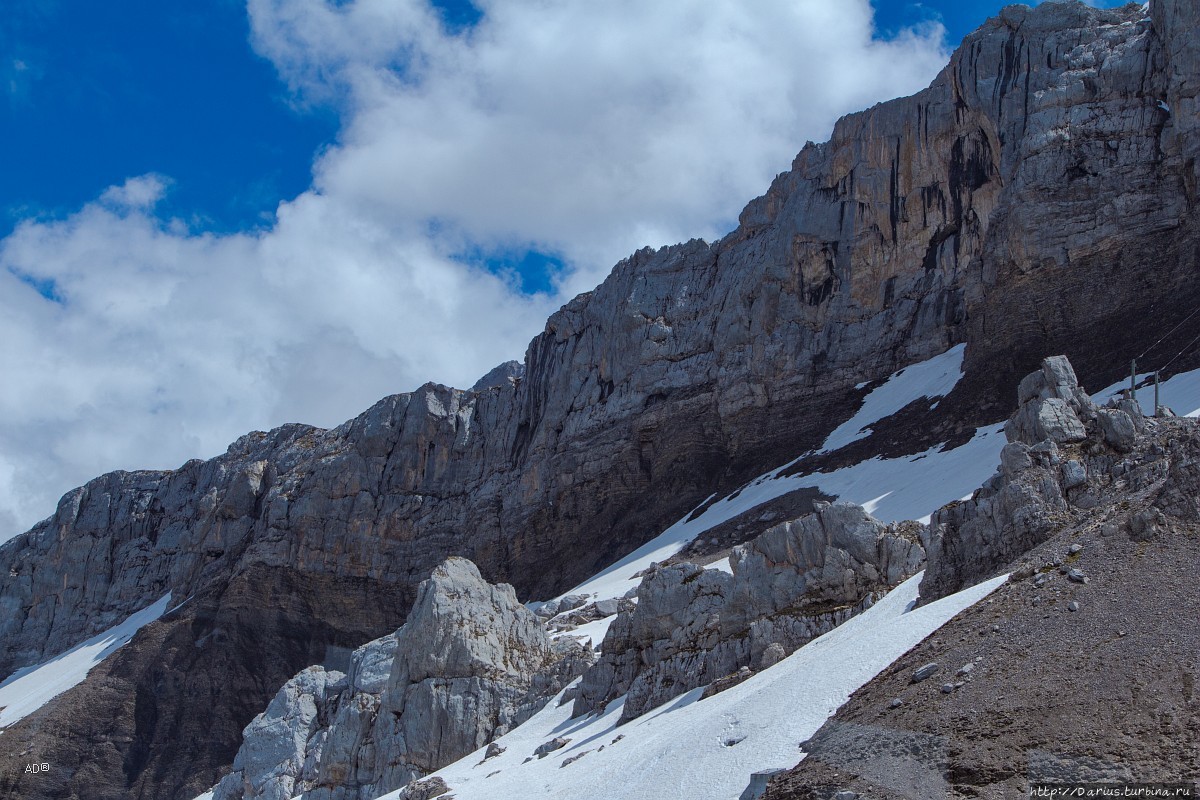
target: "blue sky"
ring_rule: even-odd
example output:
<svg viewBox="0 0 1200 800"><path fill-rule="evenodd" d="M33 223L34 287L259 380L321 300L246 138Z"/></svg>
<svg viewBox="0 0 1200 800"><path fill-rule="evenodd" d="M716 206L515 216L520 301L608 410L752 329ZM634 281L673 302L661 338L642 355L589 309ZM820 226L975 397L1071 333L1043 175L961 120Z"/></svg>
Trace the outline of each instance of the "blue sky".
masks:
<svg viewBox="0 0 1200 800"><path fill-rule="evenodd" d="M48 514L62 492L110 469L165 468L220 452L241 433L294 421L334 426L387 395L434 381L465 387L500 361L520 357L551 311L603 279L614 263L640 247L722 236L807 140L825 140L837 116L925 87L945 63L951 47L1001 5L997 2L824 0L703 0L578 2L378 0L110 0L7 0L0 28L0 542Z"/></svg>
<svg viewBox="0 0 1200 800"><path fill-rule="evenodd" d="M20 219L66 216L128 176L156 173L172 181L158 209L161 214L182 218L201 229L223 232L270 226L278 202L295 197L309 187L314 155L337 139L340 121L337 107L296 97L279 79L275 66L252 49L245 4L233 0L190 3L132 0L98 3L87 0L9 0L0 32L0 76L7 88L0 110L0 176L0 236L6 236ZM1004 4L995 0L874 0L878 35L890 38L907 27L931 20L944 24L947 42L954 44ZM525 289L548 290L548 271L559 263L520 250L483 254L485 262L521 273ZM449 28L463 32L479 21L482 12L463 0L439 0L440 13Z"/></svg>

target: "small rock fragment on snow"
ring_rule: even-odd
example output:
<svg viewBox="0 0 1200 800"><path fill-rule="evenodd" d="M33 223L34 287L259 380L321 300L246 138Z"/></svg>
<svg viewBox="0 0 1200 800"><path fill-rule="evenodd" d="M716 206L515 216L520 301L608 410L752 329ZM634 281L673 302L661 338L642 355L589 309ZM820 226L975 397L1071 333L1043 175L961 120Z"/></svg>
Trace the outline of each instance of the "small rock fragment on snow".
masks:
<svg viewBox="0 0 1200 800"><path fill-rule="evenodd" d="M539 758L543 758L551 752L562 748L571 741L569 738L561 737L556 737L538 746L535 750L533 754Z"/></svg>

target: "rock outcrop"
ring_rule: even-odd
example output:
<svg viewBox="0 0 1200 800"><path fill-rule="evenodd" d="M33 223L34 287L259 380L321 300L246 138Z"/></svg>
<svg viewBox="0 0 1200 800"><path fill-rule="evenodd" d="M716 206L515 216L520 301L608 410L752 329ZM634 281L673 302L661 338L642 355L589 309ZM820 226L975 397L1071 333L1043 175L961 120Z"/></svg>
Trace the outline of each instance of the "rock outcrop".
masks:
<svg viewBox="0 0 1200 800"><path fill-rule="evenodd" d="M772 780L764 800L821 800L841 796L881 798L970 797L997 799L1028 795L1037 783L1194 784L1200 741L1195 683L1200 666L1200 631L1186 621L1200 613L1193 573L1200 560L1200 422L1168 415L1145 419L1127 399L1093 411L1085 441L1057 443L1047 438L1031 447L1019 439L1005 447L1002 471L972 498L936 513L922 598L926 601L989 574L1009 572L1009 581L983 602L963 612L855 693L801 748L806 755L798 767ZM1134 435L1114 439L1099 419L1128 417ZM1067 366L1062 359L1049 359L1023 388ZM1009 430L1020 438L1032 432L1020 422L1036 420L1037 414L1018 412ZM1044 400L1022 391L1024 412Z"/></svg>
<svg viewBox="0 0 1200 800"><path fill-rule="evenodd" d="M1106 11L1069 3L1011 6L967 38L928 89L839 120L828 143L806 147L722 240L640 251L618 264L603 283L553 314L518 368L501 369L469 392L433 385L386 399L332 431L296 425L243 437L219 458L164 472L112 473L66 495L53 516L0 548L0 676L59 653L165 594L197 598L177 618L131 641L125 655L154 715L113 706L105 747L83 754L74 742L30 717L5 735L24 736L66 770L86 758L105 762L69 788L81 797L192 796L226 770L239 732L291 675L333 653L395 630L411 606L418 581L452 552L470 557L490 580L508 580L524 597L549 597L608 565L705 499L815 447L854 411L859 385L966 342L966 376L936 410L910 409L909 425L890 447L912 453L1010 413L1009 386L1047 353L1067 353L1086 381L1102 386L1194 309L1198 300L1196 53L1197 8L1188 0L1154 0L1148 15L1136 4ZM336 615L290 596L318 585ZM212 673L204 693L181 690L199 664ZM178 729L211 720L178 752ZM278 656L263 660L244 644L251 639ZM1120 417L1113 417L1113 439L1129 438ZM27 783L22 798L52 797ZM320 625L292 624L313 614ZM345 669L332 654L326 668Z"/></svg>
<svg viewBox="0 0 1200 800"><path fill-rule="evenodd" d="M923 601L931 601L970 585L1000 570L1017 556L1041 543L1074 517L1106 501L1107 483L1116 468L1121 475L1135 472L1122 458L1132 450L1147 424L1137 401L1124 397L1114 398L1109 407L1097 407L1078 383L1072 366L1064 356L1045 358L1040 369L1022 380L1018 390L1019 408L1004 427L1009 443L1002 449L1000 470L967 500L949 505L932 514L928 538L928 565L920 588ZM1154 480L1154 475L1138 475L1135 481L1140 487Z"/></svg>
<svg viewBox="0 0 1200 800"><path fill-rule="evenodd" d="M855 505L818 503L816 513L774 526L747 544L736 547L729 559L732 572L685 563L661 567L644 577L637 591L638 605L617 615L605 637L599 662L585 673L574 707L575 715L596 711L618 696L626 695L621 720L629 720L693 688L712 684L743 669L768 667L806 642L835 627L872 604L879 594L918 571L925 555L918 538L919 524L884 525Z"/></svg>
<svg viewBox="0 0 1200 800"><path fill-rule="evenodd" d="M518 602L512 586L487 584L471 561L450 557L419 587L417 600L405 624L393 634L367 644L354 652L348 676L313 665L285 683L267 709L248 725L232 771L217 787L215 800L286 800L302 792L308 800L368 800L400 787L466 755L522 723L593 662L591 650L570 641L552 642L535 616Z"/></svg>

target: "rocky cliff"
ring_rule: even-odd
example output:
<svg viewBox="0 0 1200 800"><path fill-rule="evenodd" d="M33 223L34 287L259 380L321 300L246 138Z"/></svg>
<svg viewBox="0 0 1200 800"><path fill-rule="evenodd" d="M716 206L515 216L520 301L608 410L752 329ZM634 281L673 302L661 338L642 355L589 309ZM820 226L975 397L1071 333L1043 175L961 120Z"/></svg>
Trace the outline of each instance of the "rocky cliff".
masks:
<svg viewBox="0 0 1200 800"><path fill-rule="evenodd" d="M529 347L522 368L501 370L469 392L431 385L383 401L329 432L296 425L243 437L222 457L169 472L108 474L67 495L53 516L0 549L0 674L51 656L170 592L193 600L134 639L100 678L124 685L136 703L86 684L4 734L60 763L95 768L21 790L21 797L189 797L217 780L234 758L243 728L288 678L310 664L345 670L351 648L396 629L414 601L416 585L449 553L471 557L488 579L509 581L525 597L543 597L565 588L651 536L709 495L807 451L852 412L863 384L965 341L967 376L936 410L908 409L901 430L879 431L859 446L863 453L925 448L1010 412L1008 387L1046 352L1066 352L1090 384L1108 382L1196 305L1196 9L1187 0L1157 0L1148 14L1136 5L1108 11L1061 3L1009 8L966 40L928 90L842 119L825 145L807 145L725 239L636 252L598 287L561 308ZM47 721L88 697L100 719L58 727Z"/></svg>

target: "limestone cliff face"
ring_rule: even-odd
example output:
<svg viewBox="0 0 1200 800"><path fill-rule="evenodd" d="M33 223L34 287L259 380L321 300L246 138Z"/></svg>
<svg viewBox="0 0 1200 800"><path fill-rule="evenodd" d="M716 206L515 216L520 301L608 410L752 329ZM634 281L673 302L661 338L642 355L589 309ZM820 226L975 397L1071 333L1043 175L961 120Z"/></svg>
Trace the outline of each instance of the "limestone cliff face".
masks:
<svg viewBox="0 0 1200 800"><path fill-rule="evenodd" d="M850 414L861 392L853 387L966 341L968 375L937 412L960 426L1003 418L1011 409L1010 386L1047 352L1067 352L1086 383L1098 385L1195 306L1196 292L1197 11L1188 0L1160 0L1148 15L1135 5L1104 12L1073 3L1009 8L966 40L928 90L842 119L825 145L808 145L722 241L640 251L617 265L601 286L565 305L530 344L522 367L501 370L469 392L433 385L386 399L329 432L297 425L243 437L221 458L167 472L108 474L65 496L54 516L0 548L0 674L53 655L164 594L203 599L182 612L200 641L218 619L289 655L263 673L239 646L213 638L210 668L235 674L244 696L194 701L151 679L158 716L130 718L112 745L126 784L106 795L93 783L82 796L172 796L169 780L152 759L128 758L130 737L152 749L168 716L230 719L194 744L189 780L212 783L232 758L230 741L286 680L325 651L385 634L402 623L419 581L450 553L470 557L489 580L511 582L522 597L546 596L591 573L671 523L710 493L799 455ZM307 582L369 598L365 612L328 616L301 642L273 607L293 602L272 589ZM158 653L150 635L128 647L175 675L196 660L179 649ZM246 587L264 597L230 621L221 599ZM918 424L909 444L916 449L943 439L944 428ZM69 746L43 730L35 738L70 760ZM296 605L287 614L322 613Z"/></svg>

